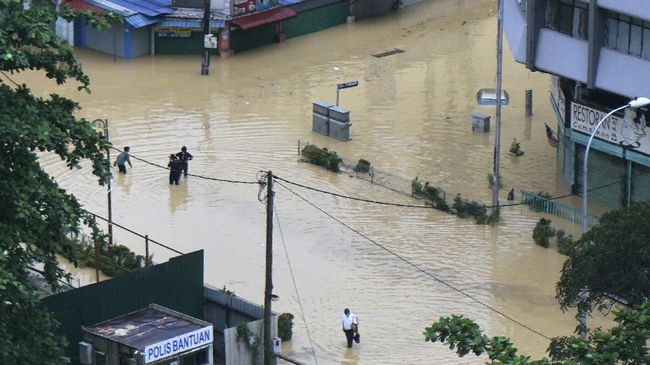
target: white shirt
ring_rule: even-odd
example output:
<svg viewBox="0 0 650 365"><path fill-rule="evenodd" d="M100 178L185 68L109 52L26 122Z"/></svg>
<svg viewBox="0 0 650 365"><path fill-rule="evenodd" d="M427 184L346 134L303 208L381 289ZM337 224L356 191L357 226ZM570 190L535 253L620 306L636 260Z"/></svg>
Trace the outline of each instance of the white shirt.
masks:
<svg viewBox="0 0 650 365"><path fill-rule="evenodd" d="M356 315L352 313L350 313L347 317L344 313L342 320L343 329L346 330L350 330L352 329L352 325L353 323L358 325L358 319Z"/></svg>

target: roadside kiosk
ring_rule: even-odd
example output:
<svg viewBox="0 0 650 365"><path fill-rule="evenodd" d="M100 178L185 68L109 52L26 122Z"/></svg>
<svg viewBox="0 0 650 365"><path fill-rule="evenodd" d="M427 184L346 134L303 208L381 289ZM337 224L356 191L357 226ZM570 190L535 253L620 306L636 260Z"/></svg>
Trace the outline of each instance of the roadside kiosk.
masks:
<svg viewBox="0 0 650 365"><path fill-rule="evenodd" d="M213 365L213 326L209 323L152 303L149 307L88 327L82 327L82 337L83 341L79 342L80 358L80 363L86 365L143 365L147 364L164 365Z"/></svg>

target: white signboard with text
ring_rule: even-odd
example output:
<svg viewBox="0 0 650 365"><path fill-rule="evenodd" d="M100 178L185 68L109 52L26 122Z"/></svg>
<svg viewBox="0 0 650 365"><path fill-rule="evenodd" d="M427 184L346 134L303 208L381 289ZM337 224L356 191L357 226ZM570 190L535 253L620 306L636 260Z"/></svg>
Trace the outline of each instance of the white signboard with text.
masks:
<svg viewBox="0 0 650 365"><path fill-rule="evenodd" d="M650 127L646 127L646 118L644 114L632 108L626 108L624 117L612 115L603 123L596 133L595 137L624 148L650 155ZM592 134L596 125L608 113L573 102L571 104L571 129L588 135Z"/></svg>
<svg viewBox="0 0 650 365"><path fill-rule="evenodd" d="M209 326L156 343L145 347L144 352L144 359L146 364L183 352L196 348L207 345L213 342L213 326Z"/></svg>

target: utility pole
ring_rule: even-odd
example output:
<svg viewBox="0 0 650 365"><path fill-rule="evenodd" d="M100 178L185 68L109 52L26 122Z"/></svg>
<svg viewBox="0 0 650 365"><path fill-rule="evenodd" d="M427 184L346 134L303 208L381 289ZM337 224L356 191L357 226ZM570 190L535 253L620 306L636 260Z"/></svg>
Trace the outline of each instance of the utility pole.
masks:
<svg viewBox="0 0 650 365"><path fill-rule="evenodd" d="M267 172L267 215L266 250L266 279L264 305L264 365L273 365L274 363L273 345L271 339L271 320L272 312L271 308L273 283L272 282L272 244L273 222L273 199L274 195L273 188L273 179L272 170Z"/></svg>
<svg viewBox="0 0 650 365"><path fill-rule="evenodd" d="M203 20L204 40L203 57L201 69L201 75L208 75L209 73L210 58L209 49L205 43L206 36L210 34L210 23L211 17L210 6L211 8L210 0L204 0L204 15Z"/></svg>
<svg viewBox="0 0 650 365"><path fill-rule="evenodd" d="M503 47L502 43L503 33L503 0L497 0L497 16L498 20L497 29L497 60L496 83L496 119L495 138L494 155L493 186L492 202L493 208L492 207L493 225L498 220L500 212L499 205L499 185L500 175L499 171L500 163L500 141L501 119L501 112L502 100L501 96L502 92L502 61Z"/></svg>
<svg viewBox="0 0 650 365"><path fill-rule="evenodd" d="M111 185L111 180L112 178L110 170L111 165L110 162L110 151L109 140L108 119L97 119L93 121L94 124L101 123L103 130L104 137L106 141L107 145L106 150L107 166L107 170L109 174L107 185L108 211L108 227L109 241L109 245L113 245L113 238L112 215L112 199L111 194L112 190Z"/></svg>

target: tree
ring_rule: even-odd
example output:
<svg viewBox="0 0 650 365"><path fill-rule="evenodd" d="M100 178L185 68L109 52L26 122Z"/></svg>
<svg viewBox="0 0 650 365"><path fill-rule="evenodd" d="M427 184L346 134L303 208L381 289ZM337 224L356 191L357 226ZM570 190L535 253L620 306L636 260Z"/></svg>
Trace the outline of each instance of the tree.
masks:
<svg viewBox="0 0 650 365"><path fill-rule="evenodd" d="M110 174L107 163L102 153L109 145L87 120L76 118L75 111L80 107L73 101L55 94L44 98L34 96L27 85L14 82L11 75L28 70L40 72L60 85L69 80L78 83L78 89L88 91L89 79L83 72L70 47L52 33L49 26L59 16L69 21L79 16L92 26L103 28L116 16L110 13L103 18L96 18L89 12L78 12L65 8L58 9L46 2L24 7L21 0L0 0L0 157L0 345L0 364L58 364L67 362L62 350L65 340L55 333L56 323L40 306L28 278L29 267L41 264L43 276L54 290L59 287L59 280L68 276L58 265L57 255L62 254L76 263L79 253L78 245L66 238L69 233L79 233L84 225L91 227L95 235L99 232L90 214L84 211L76 198L59 187L55 180L46 173L39 163L38 153L55 153L72 169L79 166L82 160L89 159L100 184L105 184Z"/></svg>
<svg viewBox="0 0 650 365"><path fill-rule="evenodd" d="M650 298L650 201L606 213L601 219L599 224L583 235L579 241L569 249L569 257L563 266L560 280L556 286L556 296L563 310L580 305L584 305L587 310L610 308L613 302L611 298L615 297L631 305L639 305ZM584 299L584 304L580 304L582 295Z"/></svg>
<svg viewBox="0 0 650 365"><path fill-rule="evenodd" d="M650 300L634 308L628 308L614 311L616 326L609 330L595 330L587 340L577 336L555 338L551 343L548 350L550 357L532 361L529 356L520 355L509 339L505 337L494 337L490 338L482 333L479 326L473 321L462 316L442 317L430 327L424 329L425 341L445 343L461 357L472 353L478 356L485 354L490 358L488 364L529 365L614 365L618 364L639 365L645 365L650 363L650 354L647 342L650 338Z"/></svg>

